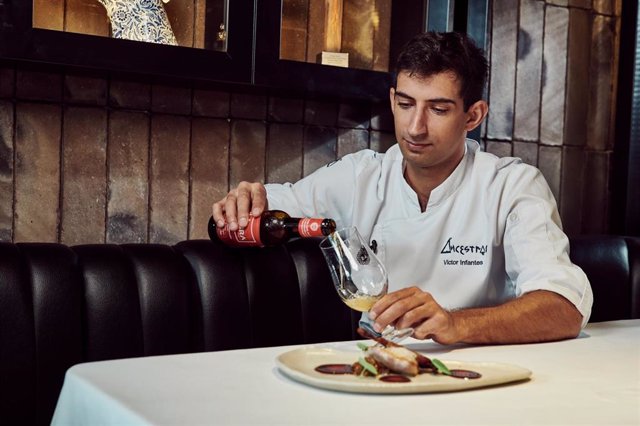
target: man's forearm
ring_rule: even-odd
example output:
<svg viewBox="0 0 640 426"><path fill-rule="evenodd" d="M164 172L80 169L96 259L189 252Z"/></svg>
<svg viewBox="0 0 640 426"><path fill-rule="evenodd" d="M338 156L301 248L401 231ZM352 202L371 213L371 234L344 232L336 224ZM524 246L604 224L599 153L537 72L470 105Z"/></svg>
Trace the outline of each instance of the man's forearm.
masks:
<svg viewBox="0 0 640 426"><path fill-rule="evenodd" d="M461 342L481 344L526 343L558 340L576 337L579 333L581 328L582 316L574 305L562 296L553 292L540 290L526 294L518 298L496 307L467 309L451 312Z"/></svg>

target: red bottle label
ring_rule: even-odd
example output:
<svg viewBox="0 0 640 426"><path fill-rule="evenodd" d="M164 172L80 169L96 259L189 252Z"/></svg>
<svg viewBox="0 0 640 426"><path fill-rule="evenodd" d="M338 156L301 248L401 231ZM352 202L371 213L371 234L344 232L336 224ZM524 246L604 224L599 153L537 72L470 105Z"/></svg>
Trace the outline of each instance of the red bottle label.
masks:
<svg viewBox="0 0 640 426"><path fill-rule="evenodd" d="M323 219L306 218L302 218L298 225L298 232L301 237L314 237L323 235L321 226Z"/></svg>
<svg viewBox="0 0 640 426"><path fill-rule="evenodd" d="M216 231L219 238L229 246L238 247L248 247L253 246L262 248L263 244L260 238L260 217L254 218L255 217L250 217L246 228L234 231L230 231L227 224L222 228L216 228Z"/></svg>

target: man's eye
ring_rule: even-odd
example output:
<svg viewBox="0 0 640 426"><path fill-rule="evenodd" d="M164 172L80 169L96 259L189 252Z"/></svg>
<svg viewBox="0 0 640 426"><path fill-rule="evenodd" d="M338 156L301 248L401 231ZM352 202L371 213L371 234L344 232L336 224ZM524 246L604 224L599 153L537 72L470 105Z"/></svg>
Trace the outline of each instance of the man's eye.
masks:
<svg viewBox="0 0 640 426"><path fill-rule="evenodd" d="M439 115L443 115L447 113L448 111L448 109L442 108L433 107L432 110L433 112Z"/></svg>
<svg viewBox="0 0 640 426"><path fill-rule="evenodd" d="M414 104L403 102L398 102L398 106L403 109L408 109L412 107L413 105Z"/></svg>

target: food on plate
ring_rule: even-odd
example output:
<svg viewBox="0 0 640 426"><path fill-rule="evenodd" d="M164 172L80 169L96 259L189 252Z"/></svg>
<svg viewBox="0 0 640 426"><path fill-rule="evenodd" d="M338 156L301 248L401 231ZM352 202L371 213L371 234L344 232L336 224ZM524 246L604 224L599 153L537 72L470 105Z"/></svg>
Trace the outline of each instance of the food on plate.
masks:
<svg viewBox="0 0 640 426"><path fill-rule="evenodd" d="M368 348L365 352L366 357L370 357L379 364L394 372L404 374L411 376L416 376L419 372L419 368L416 353L403 347L391 347L373 346Z"/></svg>
<svg viewBox="0 0 640 426"><path fill-rule="evenodd" d="M479 373L467 370L449 370L444 363L436 359L431 359L417 352L411 350L399 344L391 342L383 338L372 335L362 328L358 328L358 333L365 338L373 340L377 343L371 346L361 343L357 344L363 351L363 355L354 364L326 364L316 367L316 371L326 374L349 374L367 377L373 377L386 382L399 383L411 381L411 377L426 373L433 374L441 374L459 378L472 379L482 377Z"/></svg>
<svg viewBox="0 0 640 426"><path fill-rule="evenodd" d="M410 376L415 376L422 372L427 372L432 373L437 372L437 368L430 359L401 345L373 335L361 327L356 330L361 336L375 341L378 344L371 346L360 344L360 348L364 351L364 357L359 360L353 367L356 374L377 376L381 374L395 373Z"/></svg>

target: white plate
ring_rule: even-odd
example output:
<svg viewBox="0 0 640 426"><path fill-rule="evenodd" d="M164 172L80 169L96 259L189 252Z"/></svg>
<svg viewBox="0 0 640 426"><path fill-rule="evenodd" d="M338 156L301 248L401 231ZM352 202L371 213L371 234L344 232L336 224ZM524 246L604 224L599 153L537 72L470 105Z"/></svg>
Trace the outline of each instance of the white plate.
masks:
<svg viewBox="0 0 640 426"><path fill-rule="evenodd" d="M411 378L411 382L397 383L384 382L372 377L362 377L348 374L342 375L335 375L320 373L314 370L318 366L324 364L353 364L362 354L356 350L351 352L338 350L331 348L316 346L308 346L281 354L276 359L277 366L285 375L297 381L313 386L321 388L347 392L400 394L405 393L422 393L460 391L506 383L528 379L531 375L531 371L513 364L481 362L477 363L442 360L449 369L463 369L470 370L480 373L481 377L477 379L461 379L438 374L422 374Z"/></svg>

